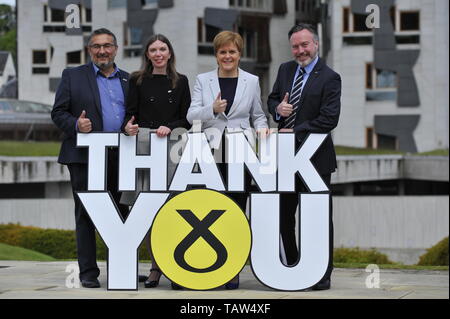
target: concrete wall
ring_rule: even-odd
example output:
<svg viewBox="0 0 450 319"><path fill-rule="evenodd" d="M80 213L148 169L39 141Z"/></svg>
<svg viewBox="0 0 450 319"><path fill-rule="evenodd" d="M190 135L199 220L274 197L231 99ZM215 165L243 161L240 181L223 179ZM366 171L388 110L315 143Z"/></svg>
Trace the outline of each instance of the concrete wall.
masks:
<svg viewBox="0 0 450 319"><path fill-rule="evenodd" d="M375 248L389 256L392 260L410 264L417 263L420 255L424 253L426 248L430 247L445 237L449 235L449 196L393 196L373 197L363 196L361 197L334 197L333 204L334 208L335 247L346 247Z"/></svg>
<svg viewBox="0 0 450 319"><path fill-rule="evenodd" d="M412 156L390 155L373 155L371 156L338 156L338 169L332 176L332 183L334 184L370 181L400 179L411 179L441 181L449 181L449 157L443 156ZM0 184L21 183L56 182L66 182L70 181L69 173L66 167L57 163L57 157L12 157L0 156Z"/></svg>
<svg viewBox="0 0 450 319"><path fill-rule="evenodd" d="M419 257L427 249L449 234L449 196L403 196L381 197L333 197L334 221L334 237L335 247L358 247L366 249L375 248L389 256L391 260L411 264L417 263ZM38 200L0 200L0 224L15 223L43 228L74 229L73 201L69 199L42 199Z"/></svg>
<svg viewBox="0 0 450 319"><path fill-rule="evenodd" d="M11 54L8 54L8 57L2 74L0 74L0 88L7 82L9 77L16 77L16 70L15 68L13 59Z"/></svg>

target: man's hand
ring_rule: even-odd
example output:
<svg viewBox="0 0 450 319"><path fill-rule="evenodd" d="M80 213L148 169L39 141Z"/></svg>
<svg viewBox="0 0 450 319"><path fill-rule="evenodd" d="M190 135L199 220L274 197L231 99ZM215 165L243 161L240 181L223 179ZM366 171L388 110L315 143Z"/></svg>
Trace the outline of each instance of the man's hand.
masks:
<svg viewBox="0 0 450 319"><path fill-rule="evenodd" d="M130 136L134 136L138 134L139 128L138 124L133 124L134 120L135 122L135 118L133 115L132 117L127 123L125 127L125 132Z"/></svg>
<svg viewBox="0 0 450 319"><path fill-rule="evenodd" d="M292 128L283 128L278 131L281 133L290 133L294 132Z"/></svg>
<svg viewBox="0 0 450 319"><path fill-rule="evenodd" d="M227 104L227 102L224 98L224 100L221 99L221 92L219 92L219 93L213 104L213 109L214 113L221 113L225 112Z"/></svg>
<svg viewBox="0 0 450 319"><path fill-rule="evenodd" d="M161 126L157 129L156 133L158 137L163 137L167 136L171 133L171 129L165 126Z"/></svg>
<svg viewBox="0 0 450 319"><path fill-rule="evenodd" d="M276 110L279 115L283 117L288 117L293 111L293 107L292 105L288 103L289 93L286 93L284 98L282 102L277 106Z"/></svg>
<svg viewBox="0 0 450 319"><path fill-rule="evenodd" d="M87 118L86 117L86 113L84 109L77 121L77 127L79 132L84 133L89 133L91 130L92 132L92 125L91 121Z"/></svg>

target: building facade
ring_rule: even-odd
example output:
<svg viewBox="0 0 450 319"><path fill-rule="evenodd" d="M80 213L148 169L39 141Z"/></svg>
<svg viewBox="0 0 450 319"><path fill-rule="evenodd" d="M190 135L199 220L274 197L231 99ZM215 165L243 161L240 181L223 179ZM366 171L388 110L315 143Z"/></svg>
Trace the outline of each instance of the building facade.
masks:
<svg viewBox="0 0 450 319"><path fill-rule="evenodd" d="M85 46L88 34L95 29L105 26L117 35L119 47L116 63L127 71L137 70L141 64L143 43L152 33L162 33L171 40L176 54L178 71L187 75L192 89L197 74L208 71L216 67L212 44L213 37L220 31L227 29L239 32L244 38L245 48L241 62L242 68L260 77L263 103L270 92L280 64L292 58L286 32L297 22L307 22L317 25L321 38L321 56L342 76L342 111L339 125L334 134L335 144L359 147L388 148L411 152L448 148L448 112L449 106L448 85L448 1L444 0L321 0L69 0L18 0L19 99L38 101L51 104L63 69L86 63L89 59ZM65 8L70 4L77 4L81 25L67 29ZM370 29L366 26L367 6L371 4L377 5L379 25Z"/></svg>
<svg viewBox="0 0 450 319"><path fill-rule="evenodd" d="M0 91L3 86L10 81L16 78L16 70L14 64L13 58L10 52L4 51L0 51Z"/></svg>

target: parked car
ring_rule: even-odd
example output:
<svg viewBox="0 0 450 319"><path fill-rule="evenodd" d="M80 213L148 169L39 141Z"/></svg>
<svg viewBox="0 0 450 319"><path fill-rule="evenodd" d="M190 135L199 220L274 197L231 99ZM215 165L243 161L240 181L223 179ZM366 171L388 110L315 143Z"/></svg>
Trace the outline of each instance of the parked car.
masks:
<svg viewBox="0 0 450 319"><path fill-rule="evenodd" d="M0 140L18 140L22 141L35 140L39 141L60 140L61 133L52 122L50 114L53 106L46 104L37 102L12 99L6 99L0 98Z"/></svg>

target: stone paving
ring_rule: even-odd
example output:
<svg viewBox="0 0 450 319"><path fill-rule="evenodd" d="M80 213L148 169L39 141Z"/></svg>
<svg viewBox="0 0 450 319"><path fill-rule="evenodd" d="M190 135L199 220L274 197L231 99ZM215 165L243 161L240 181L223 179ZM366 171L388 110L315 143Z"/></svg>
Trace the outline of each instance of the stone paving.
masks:
<svg viewBox="0 0 450 319"><path fill-rule="evenodd" d="M240 275L240 289L231 291L220 288L209 291L197 291L187 290L177 291L171 290L169 281L162 275L159 287L152 289L146 289L143 283L139 283L138 291L108 291L106 287L106 262L99 262L101 273L99 280L102 287L97 289L75 288L67 288L66 279L70 273L65 271L67 267L77 267L77 263L73 261L55 262L9 261L0 261L0 299L126 299L404 299L449 299L449 271L397 270L380 270L380 288L366 288L366 280L370 274L363 269L335 269L332 275L332 289L324 291L295 292L285 291L276 291L261 284L254 276L250 268L246 266ZM150 265L142 262L139 266L139 274L148 274Z"/></svg>

